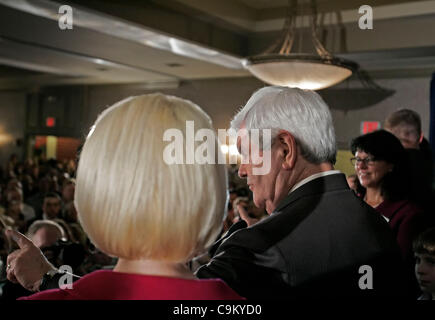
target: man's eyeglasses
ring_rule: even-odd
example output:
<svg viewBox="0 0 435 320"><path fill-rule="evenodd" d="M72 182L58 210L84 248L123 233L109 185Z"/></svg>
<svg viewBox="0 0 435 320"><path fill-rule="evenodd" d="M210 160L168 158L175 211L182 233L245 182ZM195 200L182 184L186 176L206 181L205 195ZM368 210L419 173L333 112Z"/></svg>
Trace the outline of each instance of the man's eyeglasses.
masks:
<svg viewBox="0 0 435 320"><path fill-rule="evenodd" d="M376 160L376 159L372 157L363 158L353 157L355 158L351 158L350 160L353 166L355 166L361 163L363 163L367 166L372 166Z"/></svg>

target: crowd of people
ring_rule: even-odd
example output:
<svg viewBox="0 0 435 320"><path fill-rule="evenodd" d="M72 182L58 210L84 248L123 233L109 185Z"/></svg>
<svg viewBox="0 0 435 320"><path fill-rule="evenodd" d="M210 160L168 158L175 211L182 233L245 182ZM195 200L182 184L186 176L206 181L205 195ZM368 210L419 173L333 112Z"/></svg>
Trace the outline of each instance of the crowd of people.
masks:
<svg viewBox="0 0 435 320"><path fill-rule="evenodd" d="M22 162L18 160L16 155L12 155L0 175L0 299L11 299L33 293L23 289L18 285L13 285L6 279L7 255L18 248L16 243L6 236L5 230L12 229L26 235L45 255L50 262L57 266L70 265L75 274L82 275L101 267L113 265L113 259L104 254L94 247L83 230L79 222L74 204L76 161L72 159L68 161L45 160L44 158L38 158Z"/></svg>
<svg viewBox="0 0 435 320"><path fill-rule="evenodd" d="M228 182L227 168L216 160L220 149L216 146L214 163L168 164L161 160L166 146L162 138L168 129L177 129L186 135L185 121L194 121L196 130L213 129L210 118L200 107L187 100L160 94L150 94L122 100L102 113L85 141L77 170L74 162L60 163L53 161L20 164L13 156L4 175L1 222L3 230L2 268L8 280L3 292L23 287L30 292L41 291L26 299L284 299L336 297L407 297L411 299L435 299L435 236L432 194L432 160L421 130L421 120L412 110L399 110L386 119L384 129L353 138L350 145L356 175L348 177L334 168L337 150L331 113L322 98L313 91L279 87L266 87L255 92L230 124L238 133L238 149L245 145L269 155L259 164L252 151L244 155L237 172L253 193ZM70 288L60 287L59 279L65 274L57 269L61 263L74 265L73 272L82 277ZM272 129L271 141L253 142L250 132L255 129ZM266 161L270 170L261 174L255 173ZM96 264L95 256L103 256L105 263ZM361 267L370 269L369 275L361 275ZM61 261L57 260L59 248L64 250ZM105 264L111 270L100 270Z"/></svg>

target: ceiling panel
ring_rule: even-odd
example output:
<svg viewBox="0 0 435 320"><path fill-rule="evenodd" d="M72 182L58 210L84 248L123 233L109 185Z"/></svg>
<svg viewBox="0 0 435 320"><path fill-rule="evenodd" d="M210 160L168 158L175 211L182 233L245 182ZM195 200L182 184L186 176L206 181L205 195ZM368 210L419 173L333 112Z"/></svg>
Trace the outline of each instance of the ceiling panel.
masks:
<svg viewBox="0 0 435 320"><path fill-rule="evenodd" d="M287 0L160 0L138 1L69 0L76 13L76 23L85 21L71 30L60 30L57 21L58 15L55 10L48 11L48 16L40 16L21 11L16 4L44 4L55 9L60 3L54 1L36 0L30 2L13 0L0 0L0 54L0 64L36 71L22 82L27 84L33 81L43 83L143 83L151 86L166 83L172 85L186 80L251 76L248 72L239 66L243 57L260 52L278 37L282 26ZM427 30L435 30L435 1L405 1L381 0L377 1L335 0L330 1L322 0L318 2L319 12L340 10L343 29L336 28L335 33L344 35L345 46L327 48L336 54L346 55L368 70L378 73L390 70L409 70L409 74L435 69L432 49L435 45L434 36ZM360 30L357 24L358 16L357 9L362 3L374 6L375 19L374 30ZM0 69L0 78L3 84L9 78L12 83L20 83L20 77ZM333 34L334 25L324 27L325 45L341 42L328 37ZM235 67L226 67L216 62L219 57L231 60ZM149 33L157 35L156 42L151 43L141 35ZM388 57L388 51L400 56L393 59ZM164 44L158 39L166 39Z"/></svg>

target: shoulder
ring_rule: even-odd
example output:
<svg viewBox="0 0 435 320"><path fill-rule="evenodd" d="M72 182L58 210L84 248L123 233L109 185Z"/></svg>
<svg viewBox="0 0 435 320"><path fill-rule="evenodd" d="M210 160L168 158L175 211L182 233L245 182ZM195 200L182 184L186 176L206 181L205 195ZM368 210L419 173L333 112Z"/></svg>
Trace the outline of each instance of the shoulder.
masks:
<svg viewBox="0 0 435 320"><path fill-rule="evenodd" d="M92 298L93 294L97 291L104 291L104 288L107 288L108 284L113 284L117 279L113 276L113 272L109 270L97 270L86 275L72 283L72 287L71 289L64 287L57 289L53 289L41 291L23 299L24 300L75 300ZM98 288L98 290L94 290L94 288ZM73 281L72 276L70 281Z"/></svg>
<svg viewBox="0 0 435 320"><path fill-rule="evenodd" d="M56 289L43 291L27 297L21 298L21 300L127 300L237 300L242 299L239 295L228 286L221 279L185 279L157 276L122 273L105 270L99 270L89 274L74 283L72 289Z"/></svg>
<svg viewBox="0 0 435 320"><path fill-rule="evenodd" d="M269 249L283 240L292 234L292 239L296 238L305 239L314 235L312 233L326 233L337 228L365 230L365 228L374 228L373 225L389 229L373 208L369 206L359 198L349 189L338 188L327 192L322 192L306 193L302 196L295 197L292 199L289 197L288 203L265 219L250 227L239 230L235 232L223 242L220 249L227 249L231 246L236 246L245 249L260 252Z"/></svg>
<svg viewBox="0 0 435 320"><path fill-rule="evenodd" d="M430 294L426 293L424 293L420 296L419 296L417 300L432 300L432 296L431 298Z"/></svg>
<svg viewBox="0 0 435 320"><path fill-rule="evenodd" d="M405 200L393 201L389 202L385 202L385 205L384 210L390 211L397 215L397 218L409 220L418 217L424 213L424 211L419 205L414 202L407 199Z"/></svg>
<svg viewBox="0 0 435 320"><path fill-rule="evenodd" d="M222 280L220 279L200 279L194 280L188 285L191 296L192 299L199 300L242 300L243 298L239 295Z"/></svg>
<svg viewBox="0 0 435 320"><path fill-rule="evenodd" d="M42 291L26 297L19 298L18 300L67 300L75 299L79 298L77 297L73 294L67 290L59 289L52 289L48 290Z"/></svg>
<svg viewBox="0 0 435 320"><path fill-rule="evenodd" d="M231 248L238 248L239 254L243 251L261 252L271 247L276 242L274 239L277 234L281 232L288 234L288 229L280 222L281 218L277 215L271 215L258 222L250 227L242 228L236 231L223 241L217 251L225 251Z"/></svg>

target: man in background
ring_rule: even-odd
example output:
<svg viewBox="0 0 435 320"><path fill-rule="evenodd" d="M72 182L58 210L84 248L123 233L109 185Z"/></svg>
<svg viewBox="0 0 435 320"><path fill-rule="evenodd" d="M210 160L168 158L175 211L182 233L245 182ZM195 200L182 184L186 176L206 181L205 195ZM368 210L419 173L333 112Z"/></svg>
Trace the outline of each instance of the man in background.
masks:
<svg viewBox="0 0 435 320"><path fill-rule="evenodd" d="M421 119L418 113L409 109L401 109L392 113L385 119L384 128L396 136L401 142L407 152L412 172L414 193L412 196L417 203L421 205L428 214L429 221L429 225L435 224L435 218L432 212L434 207L432 199L433 191L433 158L429 143L424 137L421 124Z"/></svg>
<svg viewBox="0 0 435 320"><path fill-rule="evenodd" d="M61 203L61 199L59 195L55 193L47 193L44 197L42 209L43 209L42 219L47 220L52 220L57 218L61 218L60 215L62 207Z"/></svg>

